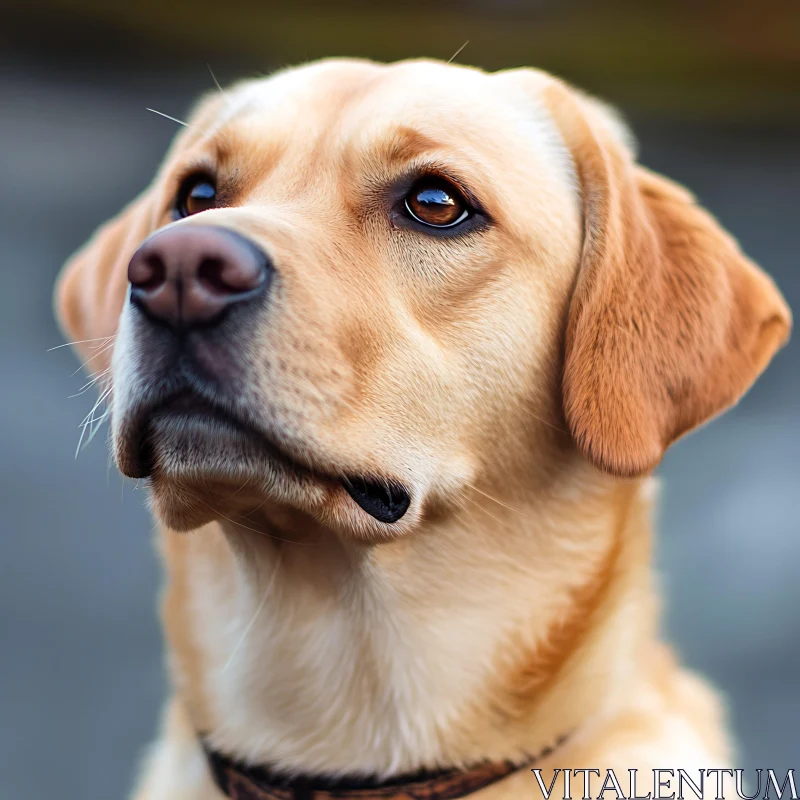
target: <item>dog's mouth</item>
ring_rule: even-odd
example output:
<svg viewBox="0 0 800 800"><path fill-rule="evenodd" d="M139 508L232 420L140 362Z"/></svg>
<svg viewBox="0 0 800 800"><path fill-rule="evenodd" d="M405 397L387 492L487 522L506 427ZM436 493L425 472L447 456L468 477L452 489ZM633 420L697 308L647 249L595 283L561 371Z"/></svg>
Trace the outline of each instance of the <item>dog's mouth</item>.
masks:
<svg viewBox="0 0 800 800"><path fill-rule="evenodd" d="M343 489L359 508L379 522L391 524L402 518L410 506L410 491L398 480L371 476L343 474L334 469L321 468L315 459L289 453L288 448L237 412L217 404L193 392L183 391L138 410L130 415L119 436L124 440L116 447L118 465L123 473L132 478L151 478L157 474L185 475L206 480L223 475L228 481L258 473L269 477L263 481L269 488L290 498L300 496L306 491L323 488L323 494Z"/></svg>

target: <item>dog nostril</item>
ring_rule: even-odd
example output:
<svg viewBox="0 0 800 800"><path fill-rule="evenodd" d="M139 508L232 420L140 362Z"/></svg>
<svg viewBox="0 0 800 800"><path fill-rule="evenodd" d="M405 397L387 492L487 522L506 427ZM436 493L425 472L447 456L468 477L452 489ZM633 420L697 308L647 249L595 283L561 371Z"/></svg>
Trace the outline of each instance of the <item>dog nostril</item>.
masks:
<svg viewBox="0 0 800 800"><path fill-rule="evenodd" d="M197 280L204 288L212 293L222 295L231 295L250 291L256 289L264 280L264 271L259 264L254 260L252 264L244 261L240 262L218 257L208 257L202 260L197 270Z"/></svg>
<svg viewBox="0 0 800 800"><path fill-rule="evenodd" d="M143 258L137 259L131 263L128 273L129 280L132 286L138 289L146 291L155 289L164 284L166 277L166 267L160 256L156 254L151 254Z"/></svg>
<svg viewBox="0 0 800 800"><path fill-rule="evenodd" d="M225 280L225 266L222 260L218 258L204 258L200 264L197 271L197 278L199 282L205 288L213 293L220 294L228 294L238 291L238 287Z"/></svg>

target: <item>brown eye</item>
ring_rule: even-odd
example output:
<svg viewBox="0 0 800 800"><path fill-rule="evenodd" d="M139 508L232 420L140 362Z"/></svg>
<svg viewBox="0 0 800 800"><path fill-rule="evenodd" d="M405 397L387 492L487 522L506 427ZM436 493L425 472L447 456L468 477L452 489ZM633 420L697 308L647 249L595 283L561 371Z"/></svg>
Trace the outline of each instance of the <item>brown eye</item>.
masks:
<svg viewBox="0 0 800 800"><path fill-rule="evenodd" d="M426 225L439 228L452 227L465 220L470 216L470 209L467 202L456 188L442 179L428 177L422 179L416 183L405 199L405 206L412 218Z"/></svg>
<svg viewBox="0 0 800 800"><path fill-rule="evenodd" d="M206 175L193 175L185 180L179 191L176 203L176 212L179 217L186 217L216 207L216 190L213 180Z"/></svg>

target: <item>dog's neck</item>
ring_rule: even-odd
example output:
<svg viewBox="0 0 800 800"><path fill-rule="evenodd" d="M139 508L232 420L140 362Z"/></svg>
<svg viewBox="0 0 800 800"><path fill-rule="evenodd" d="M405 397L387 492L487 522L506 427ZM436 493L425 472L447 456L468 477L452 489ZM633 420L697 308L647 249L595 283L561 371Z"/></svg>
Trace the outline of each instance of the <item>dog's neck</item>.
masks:
<svg viewBox="0 0 800 800"><path fill-rule="evenodd" d="M297 544L280 541L234 524L212 524L185 537L166 531L162 540L169 574L165 621L176 688L197 730L207 734L215 747L237 757L303 773L387 775L485 760L522 759L588 723L615 703L636 669L642 645L652 634L653 611L649 581L649 492L636 484L619 485L593 479L551 496L512 507L475 491L457 515L428 525L413 536L371 547L295 530Z"/></svg>

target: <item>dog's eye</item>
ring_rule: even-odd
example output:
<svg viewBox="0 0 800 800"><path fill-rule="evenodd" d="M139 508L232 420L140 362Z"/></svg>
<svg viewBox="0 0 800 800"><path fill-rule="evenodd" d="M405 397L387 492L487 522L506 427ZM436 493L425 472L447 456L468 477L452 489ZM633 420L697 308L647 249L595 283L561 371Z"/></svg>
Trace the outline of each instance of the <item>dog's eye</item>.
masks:
<svg viewBox="0 0 800 800"><path fill-rule="evenodd" d="M426 225L438 228L452 227L466 220L470 215L470 206L455 186L438 177L424 177L417 182L405 198L405 207L412 218Z"/></svg>
<svg viewBox="0 0 800 800"><path fill-rule="evenodd" d="M204 174L195 174L186 179L180 187L177 197L175 209L178 217L185 217L216 207L216 190L213 180Z"/></svg>

